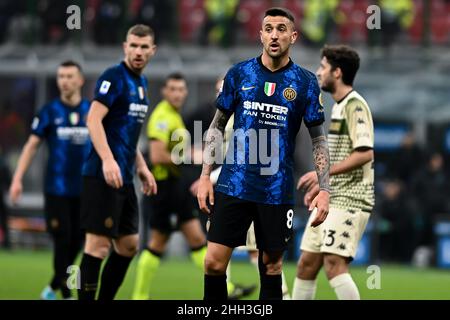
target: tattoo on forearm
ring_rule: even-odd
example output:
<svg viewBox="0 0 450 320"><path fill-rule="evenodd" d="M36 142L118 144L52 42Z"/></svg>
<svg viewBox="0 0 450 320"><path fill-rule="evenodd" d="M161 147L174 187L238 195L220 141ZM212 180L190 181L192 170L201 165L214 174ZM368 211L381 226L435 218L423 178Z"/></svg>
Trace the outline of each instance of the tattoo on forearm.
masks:
<svg viewBox="0 0 450 320"><path fill-rule="evenodd" d="M228 121L231 116L219 110L218 110L215 115L212 121L207 134L205 144L205 149L203 153L203 164L202 171L201 175L207 175L209 176L212 170L215 157L218 150L222 150L222 146L225 129L226 125Z"/></svg>
<svg viewBox="0 0 450 320"><path fill-rule="evenodd" d="M325 136L320 136L312 139L313 149L313 153L315 168L317 173L319 185L320 189L330 192L330 180L329 176L330 168L330 162L328 146L327 141Z"/></svg>

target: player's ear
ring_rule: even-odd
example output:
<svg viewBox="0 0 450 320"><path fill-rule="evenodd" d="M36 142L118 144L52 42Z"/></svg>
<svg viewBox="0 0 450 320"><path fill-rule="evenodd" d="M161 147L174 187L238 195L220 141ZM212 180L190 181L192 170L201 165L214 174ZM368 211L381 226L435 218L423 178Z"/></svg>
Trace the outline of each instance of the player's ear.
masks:
<svg viewBox="0 0 450 320"><path fill-rule="evenodd" d="M263 31L262 30L258 31L260 32L260 40L262 44L263 42Z"/></svg>
<svg viewBox="0 0 450 320"><path fill-rule="evenodd" d="M336 67L333 72L335 78L338 79L342 78L342 72L341 68L337 67Z"/></svg>
<svg viewBox="0 0 450 320"><path fill-rule="evenodd" d="M295 43L297 39L299 34L298 35L298 31L294 30L291 36L291 44L294 44Z"/></svg>
<svg viewBox="0 0 450 320"><path fill-rule="evenodd" d="M151 49L151 55L154 56L157 50L157 45L155 44L154 43L151 47L152 51Z"/></svg>
<svg viewBox="0 0 450 320"><path fill-rule="evenodd" d="M85 76L84 78L83 74L80 73L80 80L79 78L80 87L82 87L85 83Z"/></svg>
<svg viewBox="0 0 450 320"><path fill-rule="evenodd" d="M123 49L125 53L127 48L127 43L125 40L123 43Z"/></svg>

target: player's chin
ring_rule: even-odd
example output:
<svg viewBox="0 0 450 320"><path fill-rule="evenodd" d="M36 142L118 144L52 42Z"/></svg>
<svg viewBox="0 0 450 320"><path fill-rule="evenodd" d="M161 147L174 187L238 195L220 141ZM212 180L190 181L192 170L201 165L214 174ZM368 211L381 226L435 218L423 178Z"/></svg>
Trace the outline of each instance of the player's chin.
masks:
<svg viewBox="0 0 450 320"><path fill-rule="evenodd" d="M136 61L136 60L132 62L133 68L137 70L141 70L144 69L144 68L146 64L144 60L140 60Z"/></svg>

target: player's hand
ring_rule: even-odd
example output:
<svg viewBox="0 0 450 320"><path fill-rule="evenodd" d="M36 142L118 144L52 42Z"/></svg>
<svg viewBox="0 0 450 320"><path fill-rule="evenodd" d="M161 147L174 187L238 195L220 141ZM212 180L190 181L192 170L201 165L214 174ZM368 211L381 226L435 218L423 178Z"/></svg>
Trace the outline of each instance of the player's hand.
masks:
<svg viewBox="0 0 450 320"><path fill-rule="evenodd" d="M318 184L313 184L307 192L305 193L304 198L304 204L307 208L308 207L311 205L312 201L318 194L320 190L319 184L317 183Z"/></svg>
<svg viewBox="0 0 450 320"><path fill-rule="evenodd" d="M314 220L311 224L312 227L315 227L319 225L324 222L328 214L329 210L329 192L322 190L321 190L315 198L314 198L309 207L309 211L311 211L315 208L317 208L317 212Z"/></svg>
<svg viewBox="0 0 450 320"><path fill-rule="evenodd" d="M193 196L197 196L198 192L198 187L200 183L200 179L198 179L194 181L191 185L189 189L191 193Z"/></svg>
<svg viewBox="0 0 450 320"><path fill-rule="evenodd" d="M148 196L150 196L157 193L157 184L153 175L147 167L146 166L137 170L138 177L140 178L142 184L141 188L141 192Z"/></svg>
<svg viewBox="0 0 450 320"><path fill-rule="evenodd" d="M120 168L116 161L112 158L103 161L102 168L106 183L110 186L116 189L122 188L123 184L123 180L121 174Z"/></svg>
<svg viewBox="0 0 450 320"><path fill-rule="evenodd" d="M310 171L302 176L299 180L297 186L297 190L302 190L304 191L309 190L314 183L318 184L318 180L317 173L314 171Z"/></svg>
<svg viewBox="0 0 450 320"><path fill-rule="evenodd" d="M199 182L197 196L197 198L200 210L204 212L205 213L210 214L210 210L207 203L209 197L209 205L213 206L214 204L214 196L213 185L208 175L204 175L200 177Z"/></svg>
<svg viewBox="0 0 450 320"><path fill-rule="evenodd" d="M22 194L23 190L23 186L21 181L19 180L13 180L10 187L9 192L9 196L10 200L13 205L16 205Z"/></svg>

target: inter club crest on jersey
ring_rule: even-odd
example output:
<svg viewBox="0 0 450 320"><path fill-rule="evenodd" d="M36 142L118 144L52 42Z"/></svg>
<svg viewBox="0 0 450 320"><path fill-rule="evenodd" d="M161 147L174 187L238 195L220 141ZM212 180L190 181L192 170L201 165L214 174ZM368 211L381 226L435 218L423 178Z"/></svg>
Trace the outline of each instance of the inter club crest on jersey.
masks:
<svg viewBox="0 0 450 320"><path fill-rule="evenodd" d="M71 114L70 112L69 119L70 123L75 126L76 125L79 123L80 117L78 113L76 112L72 112Z"/></svg>
<svg viewBox="0 0 450 320"><path fill-rule="evenodd" d="M271 96L274 94L276 86L276 83L266 82L265 81L264 91L266 95L270 97Z"/></svg>

